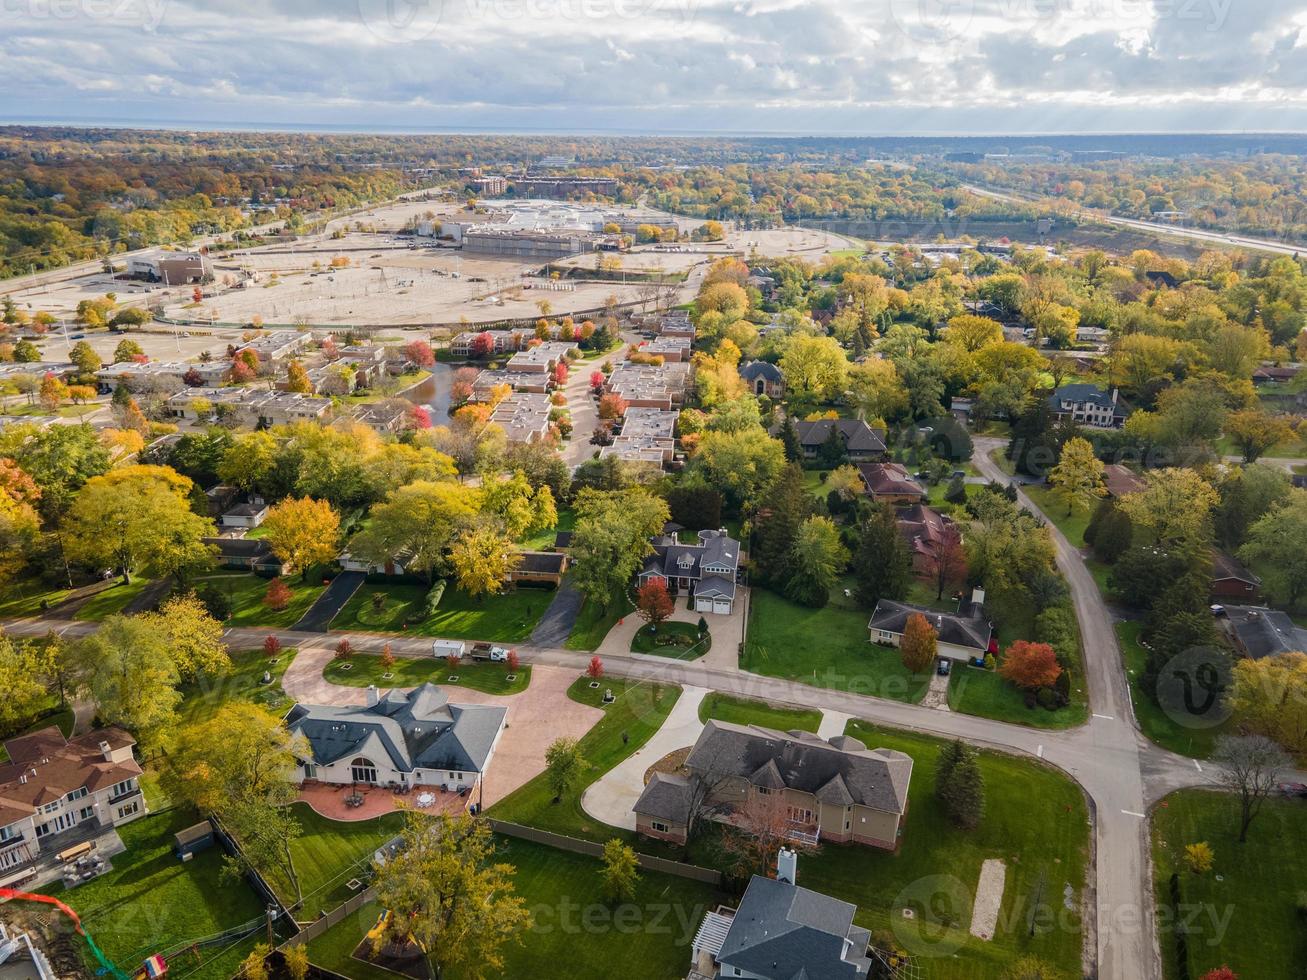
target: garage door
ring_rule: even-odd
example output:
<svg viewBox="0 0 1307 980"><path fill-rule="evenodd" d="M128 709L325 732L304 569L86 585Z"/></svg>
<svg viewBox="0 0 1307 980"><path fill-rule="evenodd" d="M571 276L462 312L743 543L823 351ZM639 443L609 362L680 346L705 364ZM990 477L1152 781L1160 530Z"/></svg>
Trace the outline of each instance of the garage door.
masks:
<svg viewBox="0 0 1307 980"><path fill-rule="evenodd" d="M718 599L713 602L713 612L718 614L729 615L731 611L731 605L729 600Z"/></svg>
<svg viewBox="0 0 1307 980"><path fill-rule="evenodd" d="M713 603L711 599L705 598L697 598L695 609L698 612L713 612Z"/></svg>

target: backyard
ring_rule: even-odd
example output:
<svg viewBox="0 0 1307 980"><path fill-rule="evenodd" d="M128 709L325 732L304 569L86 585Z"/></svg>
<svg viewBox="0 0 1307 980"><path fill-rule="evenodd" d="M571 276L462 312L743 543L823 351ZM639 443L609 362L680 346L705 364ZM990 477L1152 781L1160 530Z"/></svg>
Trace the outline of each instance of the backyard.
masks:
<svg viewBox="0 0 1307 980"><path fill-rule="evenodd" d="M424 613L428 589L425 585L410 583L365 583L331 621L331 629L397 633L458 639L472 639L513 643L525 641L554 596L554 590L524 588L476 600L452 585L446 589L435 612L429 617ZM373 598L376 594L384 597L378 609Z"/></svg>
<svg viewBox="0 0 1307 980"><path fill-rule="evenodd" d="M291 809L304 832L291 844L291 852L303 895L303 905L297 916L302 920L312 920L320 910L325 911L340 905L356 892L347 885L352 880L369 878L372 855L376 849L399 834L403 818L400 813L391 813L375 819L350 822L333 821L320 815L303 803L294 803ZM294 888L277 873L265 875L277 892L289 903L295 899Z"/></svg>
<svg viewBox="0 0 1307 980"><path fill-rule="evenodd" d="M516 671L510 671L506 664L463 659L456 668L451 668L445 659L397 657L394 665L387 670L376 655L356 652L347 659L334 659L328 662L323 671L324 679L336 684L358 687L374 685L380 688L410 688L428 682L446 686L464 686L491 694L501 695L516 694L526 689L530 683L531 669L530 665L520 665ZM450 676L458 676L458 682L449 681Z"/></svg>
<svg viewBox="0 0 1307 980"><path fill-rule="evenodd" d="M1307 953L1307 930L1303 929L1304 881L1307 876L1307 801L1269 799L1251 826L1246 844L1238 844L1238 802L1232 797L1212 791L1186 790L1169 796L1153 810L1152 845L1160 943L1166 977L1180 978L1170 879L1176 873L1187 920L1188 976L1196 977L1227 963L1238 976L1246 978L1299 976ZM1184 847L1205 841L1215 854L1212 870L1197 876L1186 869Z"/></svg>
<svg viewBox="0 0 1307 980"><path fill-rule="evenodd" d="M740 667L747 671L855 693L914 703L920 702L929 684L930 674L913 675L903 666L898 650L872 645L866 628L871 613L858 607L854 598L843 596L843 588L853 589L849 579L833 590L829 604L821 609L800 606L768 590L756 587L751 594L747 642Z"/></svg>

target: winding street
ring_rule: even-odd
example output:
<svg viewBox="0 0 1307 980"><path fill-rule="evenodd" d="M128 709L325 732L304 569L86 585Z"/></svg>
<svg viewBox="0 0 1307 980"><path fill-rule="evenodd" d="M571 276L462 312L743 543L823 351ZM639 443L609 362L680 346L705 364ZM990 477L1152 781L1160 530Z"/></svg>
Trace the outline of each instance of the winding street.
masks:
<svg viewBox="0 0 1307 980"><path fill-rule="evenodd" d="M881 724L952 737L997 750L1038 758L1073 777L1090 799L1093 824L1093 869L1083 902L1087 973L1108 980L1157 980L1162 974L1153 910L1148 811L1159 799L1183 787L1212 785L1213 772L1192 759L1173 754L1148 741L1137 729L1110 613L1076 548L1049 522L1059 567L1069 584L1082 634L1091 716L1087 724L1069 731L1039 730L968 715L751 674L717 660L715 666L636 654L605 657L605 670L614 676L682 685L851 716ZM429 656L430 639L377 634L350 633L355 649L377 651L388 642L397 656ZM98 623L29 619L7 622L4 628L15 635L40 636L52 629L73 638L96 630ZM583 671L591 654L525 644L518 648L525 661ZM977 439L974 463L984 476L1006 483L1010 480L987 455L1000 441ZM309 649L335 642L331 634L276 630L283 645ZM259 648L269 630L231 629L224 636L232 648ZM1020 503L1037 513L1036 504L1019 491Z"/></svg>

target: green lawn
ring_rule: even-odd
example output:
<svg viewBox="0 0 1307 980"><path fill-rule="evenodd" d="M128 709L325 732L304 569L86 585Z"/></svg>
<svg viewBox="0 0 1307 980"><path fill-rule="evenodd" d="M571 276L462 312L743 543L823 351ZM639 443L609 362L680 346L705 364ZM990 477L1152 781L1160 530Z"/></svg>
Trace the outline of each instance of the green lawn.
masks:
<svg viewBox="0 0 1307 980"><path fill-rule="evenodd" d="M898 651L870 643L866 626L871 612L859 608L854 599L844 597L842 589L852 583L841 582L825 608L815 609L797 605L764 588L752 589L746 649L740 666L747 671L855 693L915 703L921 701L929 682L929 674L913 675L903 666Z"/></svg>
<svg viewBox="0 0 1307 980"><path fill-rule="evenodd" d="M631 652L688 660L698 659L709 651L712 641L711 634L707 633L700 639L697 624L681 622L663 622L654 634L652 624L641 627L632 638Z"/></svg>
<svg viewBox="0 0 1307 980"><path fill-rule="evenodd" d="M232 613L225 625L235 627L258 628L289 628L303 616L325 589L320 576L311 576L307 582L302 582L297 575L284 580L293 594L285 610L274 611L262 603L272 580L257 575L236 572L228 574L218 574L201 577L194 582L197 589L214 585L231 599Z"/></svg>
<svg viewBox="0 0 1307 980"><path fill-rule="evenodd" d="M1307 958L1307 929L1303 925L1304 881L1307 877L1307 802L1269 799L1250 827L1247 843L1238 844L1238 803L1231 797L1211 791L1187 790L1170 795L1153 811L1152 845L1162 958L1167 977L1179 977L1170 885L1171 874L1179 873L1181 900L1191 918L1187 939L1189 976L1197 978L1212 969L1227 964L1243 978L1302 977L1302 965ZM1216 856L1212 872L1202 876L1191 875L1184 866L1184 847L1197 842L1207 842Z"/></svg>
<svg viewBox="0 0 1307 980"><path fill-rule="evenodd" d="M424 617L427 588L423 585L407 583L379 584L367 583L361 587L331 622L331 629L400 633L413 635L506 642L525 641L554 596L553 590L524 588L476 600L451 585L445 592L435 613L429 618ZM374 607L372 597L379 594L385 597L380 610Z"/></svg>
<svg viewBox="0 0 1307 980"><path fill-rule="evenodd" d="M131 976L147 956L263 918L263 903L244 881L227 882L220 878L224 852L216 846L183 863L172 854L173 834L199 821L198 815L190 810L173 809L143 817L119 829L127 851L113 858L111 872L66 892L57 883L40 890L64 900L81 916L83 924L109 959ZM215 946L201 950L198 955L187 950L169 957L174 971L193 980L223 980L231 976L254 942L263 935L231 946ZM93 962L83 943L77 942L88 964Z"/></svg>
<svg viewBox="0 0 1307 980"><path fill-rule="evenodd" d="M1139 635L1143 625L1133 622L1118 622L1115 627L1125 666L1136 719L1143 733L1158 745L1183 755L1207 759L1212 754L1217 737L1234 732L1230 720L1214 726L1201 716L1171 715L1162 709L1141 687L1139 682L1145 668L1147 652L1140 644Z"/></svg>
<svg viewBox="0 0 1307 980"><path fill-rule="evenodd" d="M261 650L231 651L232 669L226 674L215 676L202 676L196 681L180 688L183 698L178 711L180 728L207 720L226 704L237 701L255 703L278 715L288 711L292 703L282 690L280 680L297 653L293 647L282 650L274 661ZM265 684L262 677L266 671L270 675L271 681Z"/></svg>
<svg viewBox="0 0 1307 980"><path fill-rule="evenodd" d="M129 584L124 585L120 580L110 588L96 594L84 601L73 615L76 619L100 621L112 615L121 613L126 606L151 584L150 579L143 577L137 577Z"/></svg>
<svg viewBox="0 0 1307 980"><path fill-rule="evenodd" d="M677 980L684 977L690 960L689 944L705 913L727 899L712 887L671 876L643 871L633 899L619 907L621 918L614 918L614 909L602 898L600 861L522 840L499 836L496 859L515 866L514 888L532 914L532 927L521 935L522 943L506 946L504 967L496 974L507 977L552 977L603 980L621 973L659 980ZM312 963L355 980L379 980L396 976L353 958L353 950L376 921L380 908L370 904L309 945ZM464 974L451 970L449 980L459 980Z"/></svg>
<svg viewBox="0 0 1307 980"><path fill-rule="evenodd" d="M817 732L823 713L815 709L788 708L760 701L738 698L718 692L712 692L705 696L699 707L699 718L702 723L712 719L742 725L757 725L781 731L799 730Z"/></svg>
<svg viewBox="0 0 1307 980"><path fill-rule="evenodd" d="M556 525L552 528L544 530L522 542L521 546L524 550L541 551L552 551L558 531L572 531L575 526L575 512L569 507L559 507L558 512L558 520Z"/></svg>
<svg viewBox="0 0 1307 980"><path fill-rule="evenodd" d="M528 687L531 675L530 665L519 665L513 681L508 681L509 671L505 664L464 659L452 670L443 659L398 657L388 673L377 656L355 652L346 660L331 660L323 670L324 678L334 684L361 687L375 685L380 688L413 687L429 681L444 686L450 686L449 676L454 673L459 679L454 686L464 686L491 694L506 695L519 693ZM341 669L344 663L352 664L349 670Z"/></svg>
<svg viewBox="0 0 1307 980"><path fill-rule="evenodd" d="M54 606L64 599L69 590L62 587L49 587L39 579L29 579L14 584L0 603L0 618L21 618L41 615L45 610L41 607L44 601L47 606Z"/></svg>
<svg viewBox="0 0 1307 980"><path fill-rule="evenodd" d="M564 645L568 650L592 651L598 648L610 630L617 624L618 620L634 612L634 606L624 591L611 601L607 611L587 598L584 602L575 623Z"/></svg>
<svg viewBox="0 0 1307 980"><path fill-rule="evenodd" d="M304 832L290 846L305 903L297 916L301 921L316 918L319 910L328 910L341 904L354 893L346 883L356 877L367 877L374 851L399 833L404 818L397 811L372 820L349 822L333 821L319 815L305 803L296 803L291 807ZM269 874L268 879L287 902L294 902L294 889L277 874Z"/></svg>
<svg viewBox="0 0 1307 980"><path fill-rule="evenodd" d="M633 834L621 831L593 819L581 809L580 798L584 788L643 746L661 726L681 693L680 687L604 677L598 689L589 688L589 678L582 676L569 689L569 697L577 702L603 708L605 715L579 742L587 766L577 786L555 804L545 774L541 774L489 809L488 814L497 819L536 827L554 832L602 842L614 836L632 838ZM609 689L613 691L617 701L607 706L602 705L603 692Z"/></svg>
<svg viewBox="0 0 1307 980"><path fill-rule="evenodd" d="M1026 707L1022 692L1000 677L996 672L955 663L949 680L948 699L950 710L1038 728L1059 729L1077 726L1086 722L1089 708L1083 700L1074 700L1066 708L1050 711L1037 705L1032 708Z"/></svg>

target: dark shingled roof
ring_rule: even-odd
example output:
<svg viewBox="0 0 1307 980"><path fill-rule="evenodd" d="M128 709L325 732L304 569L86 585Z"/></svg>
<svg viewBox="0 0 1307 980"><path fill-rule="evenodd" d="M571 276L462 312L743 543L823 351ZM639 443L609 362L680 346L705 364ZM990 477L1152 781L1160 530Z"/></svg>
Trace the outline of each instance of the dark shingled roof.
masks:
<svg viewBox="0 0 1307 980"><path fill-rule="evenodd" d="M749 382L753 382L760 378L770 383L778 383L782 381L783 377L779 368L770 362L760 361L751 361L740 367L739 372L742 378Z"/></svg>
<svg viewBox="0 0 1307 980"><path fill-rule="evenodd" d="M866 955L870 934L853 923L856 906L783 881L754 876L750 882L731 923L717 960L722 966L735 968L750 976L776 980L854 980L868 976L871 963Z"/></svg>
<svg viewBox="0 0 1307 980"><path fill-rule="evenodd" d="M831 428L835 427L845 442L849 453L878 453L885 452L887 447L882 432L871 428L865 421L846 419L802 421L796 423L796 429L802 446L809 449L820 447L828 438Z"/></svg>
<svg viewBox="0 0 1307 980"><path fill-rule="evenodd" d="M561 574L566 556L560 553L527 551L521 553L521 561L514 571L540 574Z"/></svg>
<svg viewBox="0 0 1307 980"><path fill-rule="evenodd" d="M680 825L687 824L689 816L689 783L685 776L655 772L632 809L634 813Z"/></svg>
<svg viewBox="0 0 1307 980"><path fill-rule="evenodd" d="M869 750L855 739L841 736L839 747L808 732L785 733L755 725L745 726L709 720L686 761L687 769L746 778L756 785L772 788L786 787L816 795L824 791L837 797L847 793L851 802L887 812L904 814L913 762L909 755L885 749Z"/></svg>
<svg viewBox="0 0 1307 980"><path fill-rule="evenodd" d="M984 652L988 649L992 628L983 614L983 610L968 602L959 613L950 613L890 600L880 599L867 626L871 630L882 630L897 634L904 634L908 620L913 614L921 613L936 631L939 641Z"/></svg>
<svg viewBox="0 0 1307 980"><path fill-rule="evenodd" d="M1255 659L1295 652L1307 652L1307 629L1299 628L1287 614L1281 611L1257 606L1225 605L1223 609L1230 629L1248 656Z"/></svg>
<svg viewBox="0 0 1307 980"><path fill-rule="evenodd" d="M1212 549L1212 572L1214 581L1232 580L1249 584L1255 586L1261 586L1261 579L1242 565L1230 555L1218 549Z"/></svg>

